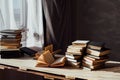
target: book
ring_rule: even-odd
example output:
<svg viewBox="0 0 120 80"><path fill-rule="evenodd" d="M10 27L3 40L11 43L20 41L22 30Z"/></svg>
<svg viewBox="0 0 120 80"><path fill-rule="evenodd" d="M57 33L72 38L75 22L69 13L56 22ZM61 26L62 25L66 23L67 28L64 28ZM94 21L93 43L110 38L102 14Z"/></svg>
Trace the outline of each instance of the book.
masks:
<svg viewBox="0 0 120 80"><path fill-rule="evenodd" d="M83 63L84 62L91 64L91 65L103 63L107 61L109 59L99 59L95 60L87 57L84 57L83 59Z"/></svg>
<svg viewBox="0 0 120 80"><path fill-rule="evenodd" d="M103 42L91 41L90 43L89 41L88 48L97 50L101 50L104 46L106 44Z"/></svg>
<svg viewBox="0 0 120 80"><path fill-rule="evenodd" d="M10 45L18 44L16 45L20 44L20 41L15 41L17 42L13 41L15 42L11 41L12 42L8 41L0 41L1 46L3 44L4 45L8 44L7 45L11 44Z"/></svg>
<svg viewBox="0 0 120 80"><path fill-rule="evenodd" d="M13 34L19 34L24 30L20 29L7 29L0 31L0 33L4 33Z"/></svg>
<svg viewBox="0 0 120 80"><path fill-rule="evenodd" d="M36 53L38 52L34 50L27 47L23 47L21 48L20 49L21 53L24 53L32 57L36 55L34 54L38 55Z"/></svg>
<svg viewBox="0 0 120 80"><path fill-rule="evenodd" d="M92 66L94 65L90 65L83 62L82 64L83 66L88 68L92 70L100 69L105 67L105 64L99 64Z"/></svg>
<svg viewBox="0 0 120 80"><path fill-rule="evenodd" d="M64 55L67 57L65 58L76 59L80 59L81 57L81 55L77 55L69 54Z"/></svg>
<svg viewBox="0 0 120 80"><path fill-rule="evenodd" d="M88 40L75 40L77 41L73 41L72 44L75 45L82 45L86 46L86 44L90 41Z"/></svg>
<svg viewBox="0 0 120 80"><path fill-rule="evenodd" d="M80 62L81 60L82 59L78 59L74 60L76 59L67 58L67 61L74 62Z"/></svg>
<svg viewBox="0 0 120 80"><path fill-rule="evenodd" d="M81 55L82 55L82 50L78 49L67 48L67 52L70 53L78 55L76 54Z"/></svg>
<svg viewBox="0 0 120 80"><path fill-rule="evenodd" d="M22 35L2 35L1 39L21 39L22 37Z"/></svg>
<svg viewBox="0 0 120 80"><path fill-rule="evenodd" d="M3 46L21 46L20 42L0 42L0 45Z"/></svg>
<svg viewBox="0 0 120 80"><path fill-rule="evenodd" d="M9 39L5 38L7 39L3 38L5 39L1 38L0 39L0 43L3 42L9 42L7 43L13 42L11 43L16 42L20 42L21 40L21 38L17 39Z"/></svg>
<svg viewBox="0 0 120 80"><path fill-rule="evenodd" d="M76 68L80 68L81 66L80 62L74 62L68 61L65 63L69 66Z"/></svg>
<svg viewBox="0 0 120 80"><path fill-rule="evenodd" d="M85 46L77 45L69 45L68 48L74 49L78 49L82 50Z"/></svg>
<svg viewBox="0 0 120 80"><path fill-rule="evenodd" d="M65 57L61 57L57 59L54 58L52 52L51 54L49 50L46 51L42 54L40 56L37 61L36 67L61 67L65 65L66 57L64 56Z"/></svg>
<svg viewBox="0 0 120 80"><path fill-rule="evenodd" d="M1 51L0 54L1 54L1 58L18 58L23 56L23 54L18 51Z"/></svg>
<svg viewBox="0 0 120 80"><path fill-rule="evenodd" d="M106 48L102 48L101 50L94 50L89 48L88 47L86 52L89 54L96 56L102 56L106 55L110 53L110 49Z"/></svg>
<svg viewBox="0 0 120 80"><path fill-rule="evenodd" d="M66 52L66 54L71 55L82 55L82 52L77 53L73 52Z"/></svg>
<svg viewBox="0 0 120 80"><path fill-rule="evenodd" d="M53 50L53 44L49 44L51 45L46 46L44 50L46 51L49 50L52 54Z"/></svg>
<svg viewBox="0 0 120 80"><path fill-rule="evenodd" d="M92 66L99 64L103 64L107 61L97 62L93 62L95 61L91 62L90 62L86 60L82 60L82 62Z"/></svg>
<svg viewBox="0 0 120 80"><path fill-rule="evenodd" d="M10 45L0 45L0 51L2 49L6 50L4 49L16 49L20 47L21 46L16 46L12 45L8 46Z"/></svg>
<svg viewBox="0 0 120 80"><path fill-rule="evenodd" d="M19 48L15 48L17 49L0 49L0 53L2 51L19 51Z"/></svg>
<svg viewBox="0 0 120 80"><path fill-rule="evenodd" d="M5 36L20 36L22 34L17 34L5 33L0 33L0 35Z"/></svg>
<svg viewBox="0 0 120 80"><path fill-rule="evenodd" d="M109 58L108 55L100 56L96 56L88 54L85 56L88 57L95 59L108 59Z"/></svg>

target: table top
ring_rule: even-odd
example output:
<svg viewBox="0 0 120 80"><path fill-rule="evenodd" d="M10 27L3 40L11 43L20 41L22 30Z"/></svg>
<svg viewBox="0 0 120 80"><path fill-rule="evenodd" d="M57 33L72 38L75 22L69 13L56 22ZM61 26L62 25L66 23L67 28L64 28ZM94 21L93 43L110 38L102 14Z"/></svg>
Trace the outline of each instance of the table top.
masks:
<svg viewBox="0 0 120 80"><path fill-rule="evenodd" d="M87 70L85 69L80 69L82 68L78 69L67 67L61 68L57 68L41 67L35 67L35 66L37 62L37 61L30 58L20 58L18 59L0 59L0 65L5 65L17 67L21 69L27 69L35 71L45 72L48 73L60 75L63 75L67 77L75 77L84 79L93 80L120 80L120 62L114 61L108 61L106 64L106 68L94 71Z"/></svg>

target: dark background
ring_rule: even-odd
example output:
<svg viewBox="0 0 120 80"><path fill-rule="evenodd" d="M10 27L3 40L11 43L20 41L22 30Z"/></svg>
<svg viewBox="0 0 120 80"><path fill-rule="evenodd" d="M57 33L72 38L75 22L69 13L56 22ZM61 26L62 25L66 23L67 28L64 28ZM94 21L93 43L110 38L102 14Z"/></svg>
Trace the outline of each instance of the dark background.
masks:
<svg viewBox="0 0 120 80"><path fill-rule="evenodd" d="M120 61L120 0L72 0L72 12L73 16L72 17L73 27L76 26L75 33L76 31L76 39L86 39L98 41L102 41L106 43L106 47L111 48L112 51L111 52L110 59Z"/></svg>
<svg viewBox="0 0 120 80"><path fill-rule="evenodd" d="M106 47L110 48L111 49L110 60L113 60L120 61L120 23L120 0L45 0L47 1L51 19L53 29L57 43L56 43L59 49L60 48L65 52L68 45L70 45L72 41L81 39L97 41L101 41L106 43ZM49 39L48 41L50 41Z"/></svg>

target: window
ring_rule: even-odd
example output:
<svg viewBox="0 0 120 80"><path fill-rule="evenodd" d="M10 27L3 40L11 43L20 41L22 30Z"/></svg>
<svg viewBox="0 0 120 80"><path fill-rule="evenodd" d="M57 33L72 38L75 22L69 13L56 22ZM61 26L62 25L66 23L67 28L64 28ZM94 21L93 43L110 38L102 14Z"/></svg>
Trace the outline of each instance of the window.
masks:
<svg viewBox="0 0 120 80"><path fill-rule="evenodd" d="M44 42L43 33L42 11L42 7L41 0L0 0L0 30L7 29L15 29L24 28L28 30L26 34L24 35L28 36L26 38L26 46L35 46L42 47Z"/></svg>

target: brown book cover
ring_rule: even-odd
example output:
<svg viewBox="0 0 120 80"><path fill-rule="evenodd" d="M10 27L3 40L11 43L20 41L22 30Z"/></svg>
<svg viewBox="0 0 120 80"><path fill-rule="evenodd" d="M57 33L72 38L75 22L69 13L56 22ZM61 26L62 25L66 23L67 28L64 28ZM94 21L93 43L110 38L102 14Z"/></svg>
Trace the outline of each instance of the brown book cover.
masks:
<svg viewBox="0 0 120 80"><path fill-rule="evenodd" d="M80 62L75 62L67 61L66 63L67 65L72 67L75 68L80 68L81 66Z"/></svg>
<svg viewBox="0 0 120 80"><path fill-rule="evenodd" d="M104 63L109 59L93 59L89 57L84 57L83 59L83 63L84 62L88 63L92 65L103 63Z"/></svg>
<svg viewBox="0 0 120 80"><path fill-rule="evenodd" d="M92 70L100 69L106 66L104 65L106 64L103 64L91 65L84 63L82 63L83 67L86 67L91 69Z"/></svg>
<svg viewBox="0 0 120 80"><path fill-rule="evenodd" d="M0 39L0 43L3 42L9 42L7 43L13 42L11 43L16 42L20 42L21 40L21 38L15 39L9 39L5 38L7 39Z"/></svg>
<svg viewBox="0 0 120 80"><path fill-rule="evenodd" d="M96 56L102 56L106 55L110 53L110 49L106 48L103 49L99 51L91 49L88 48L86 52L89 54Z"/></svg>
<svg viewBox="0 0 120 80"><path fill-rule="evenodd" d="M6 50L4 49L16 49L21 47L22 46L10 45L11 46L7 45L0 45L0 51L2 49Z"/></svg>

